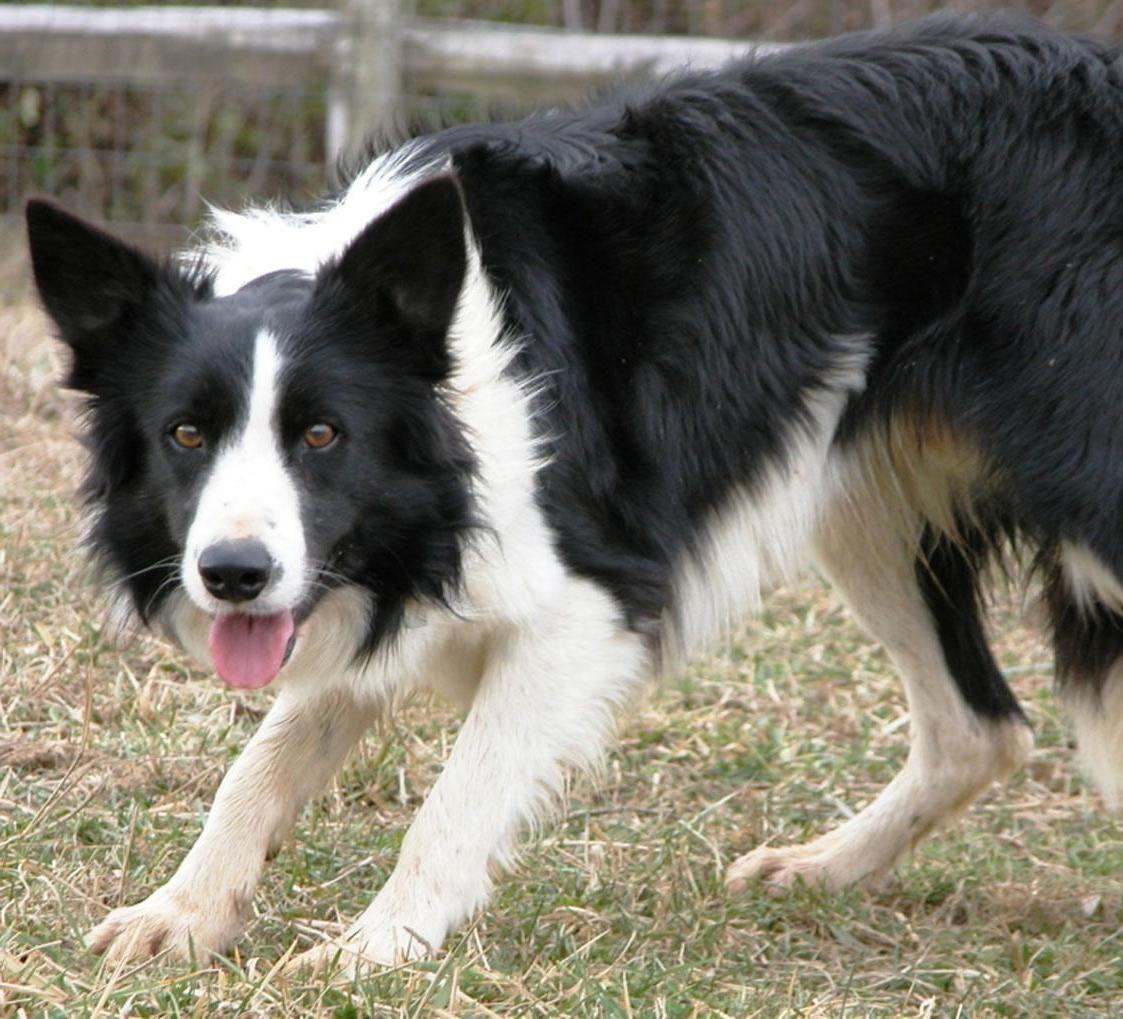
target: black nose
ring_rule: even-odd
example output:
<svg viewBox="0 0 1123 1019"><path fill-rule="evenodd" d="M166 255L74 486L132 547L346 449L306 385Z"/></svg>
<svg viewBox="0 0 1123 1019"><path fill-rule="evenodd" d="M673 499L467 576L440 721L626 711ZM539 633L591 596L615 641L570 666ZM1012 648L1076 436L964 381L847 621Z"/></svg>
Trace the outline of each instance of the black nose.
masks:
<svg viewBox="0 0 1123 1019"><path fill-rule="evenodd" d="M260 541L246 540L219 542L204 549L198 559L198 571L208 592L218 599L235 602L251 600L259 595L269 583L273 567L272 560L266 547Z"/></svg>

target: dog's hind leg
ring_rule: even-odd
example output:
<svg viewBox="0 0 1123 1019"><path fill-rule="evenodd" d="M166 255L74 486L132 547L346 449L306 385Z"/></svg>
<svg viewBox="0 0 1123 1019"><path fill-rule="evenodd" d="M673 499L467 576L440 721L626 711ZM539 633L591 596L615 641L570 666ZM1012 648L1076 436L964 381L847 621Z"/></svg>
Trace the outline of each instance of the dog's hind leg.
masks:
<svg viewBox="0 0 1123 1019"><path fill-rule="evenodd" d="M1123 586L1104 562L1081 547L1063 544L1045 585L1045 602L1051 618L1055 645L1057 690L1070 711L1075 725L1078 750L1084 770L1099 789L1109 810L1123 811Z"/></svg>
<svg viewBox="0 0 1123 1019"><path fill-rule="evenodd" d="M871 804L836 830L803 846L761 847L735 861L727 871L726 886L737 892L753 878L784 886L796 879L834 889L883 873L926 834L963 810L994 781L1007 777L1027 759L1032 747L1032 734L985 644L976 589L977 572L984 552L926 529L920 547L908 537L886 507L849 503L838 508L822 525L816 540L819 562L862 621L885 645L904 678L910 713L911 747L905 767Z"/></svg>

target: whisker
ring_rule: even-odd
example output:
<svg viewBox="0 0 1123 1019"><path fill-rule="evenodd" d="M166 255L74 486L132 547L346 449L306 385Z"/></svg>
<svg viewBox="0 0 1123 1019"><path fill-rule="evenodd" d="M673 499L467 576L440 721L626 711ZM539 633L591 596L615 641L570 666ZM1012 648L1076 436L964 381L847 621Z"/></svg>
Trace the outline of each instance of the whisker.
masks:
<svg viewBox="0 0 1123 1019"><path fill-rule="evenodd" d="M176 554L124 575L114 578L114 584L123 584L144 574L158 570L174 566L178 567L180 560L180 556Z"/></svg>
<svg viewBox="0 0 1123 1019"><path fill-rule="evenodd" d="M143 615L147 618L151 608L158 600L166 589L177 584L179 579L178 574L172 574L165 578L157 587L145 603Z"/></svg>

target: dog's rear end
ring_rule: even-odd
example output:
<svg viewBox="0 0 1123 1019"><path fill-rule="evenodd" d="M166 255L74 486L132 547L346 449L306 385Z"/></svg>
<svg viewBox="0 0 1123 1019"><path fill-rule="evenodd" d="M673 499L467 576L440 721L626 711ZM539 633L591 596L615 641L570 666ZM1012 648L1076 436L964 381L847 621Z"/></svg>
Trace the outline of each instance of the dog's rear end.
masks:
<svg viewBox="0 0 1123 1019"><path fill-rule="evenodd" d="M916 116L916 134L936 143L900 153L908 161L922 151L929 165L915 167L921 187L896 200L886 221L874 217L872 272L875 288L892 298L889 315L877 335L866 387L839 423L829 476L835 492L814 533L818 562L863 622L886 646L905 679L913 741L907 765L881 796L838 830L804 847L759 849L733 864L729 881L738 888L751 876L785 883L798 875L836 888L887 869L907 847L966 808L993 780L1004 778L1025 761L1033 744L1028 725L988 648L982 618L987 570L1004 571L1011 556L1039 580L1055 644L1057 688L1072 710L1082 759L1111 807L1120 806L1123 789L1123 550L1117 523L1123 510L1123 471L1119 469L1123 414L1123 264L1117 238L1123 210L1115 185L1123 173L1121 81L1115 52L1023 29L1032 45L984 33L956 47L956 59L971 63L987 48L998 63L989 85L962 108L971 112L964 122ZM952 72L929 79L922 94L963 100L961 79ZM894 52L884 66L910 59ZM1020 87L1021 103L1005 90Z"/></svg>

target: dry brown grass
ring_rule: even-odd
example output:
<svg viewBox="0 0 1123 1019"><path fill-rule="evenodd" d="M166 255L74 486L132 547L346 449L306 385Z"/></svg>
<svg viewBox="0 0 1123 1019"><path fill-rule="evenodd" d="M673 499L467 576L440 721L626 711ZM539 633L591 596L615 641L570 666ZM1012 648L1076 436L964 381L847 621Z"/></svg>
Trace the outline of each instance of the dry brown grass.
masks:
<svg viewBox="0 0 1123 1019"><path fill-rule="evenodd" d="M360 909L391 866L402 833L455 735L457 717L438 705L414 705L365 747L325 797L308 812L263 885L249 933L229 961L195 967L104 968L81 948L80 936L107 908L145 895L167 877L196 834L217 781L258 720L267 696L235 696L147 638L118 650L102 628L100 606L83 579L73 498L82 457L72 439L74 403L51 383L60 366L37 311L18 303L0 315L0 1015L944 1016L1112 1014L1123 990L1121 827L1105 816L1073 770L1067 731L1049 694L1050 653L1010 607L999 613L1001 657L1037 729L1039 749L1031 766L1006 789L992 791L953 832L930 841L881 888L829 896L802 889L781 900L756 891L732 901L720 889L723 864L760 840L805 840L873 796L904 759L907 722L898 684L881 649L851 624L833 594L813 582L778 595L725 655L700 662L635 712L599 784L577 780L569 812L528 847L519 874L504 885L495 904L433 964L407 966L354 986L282 980L276 963Z"/></svg>

